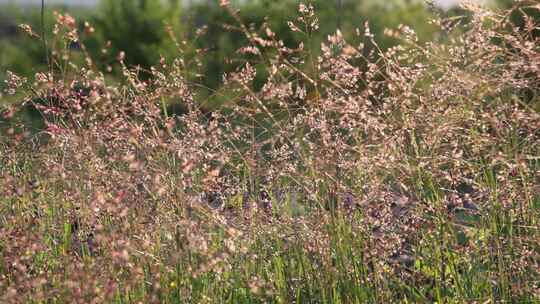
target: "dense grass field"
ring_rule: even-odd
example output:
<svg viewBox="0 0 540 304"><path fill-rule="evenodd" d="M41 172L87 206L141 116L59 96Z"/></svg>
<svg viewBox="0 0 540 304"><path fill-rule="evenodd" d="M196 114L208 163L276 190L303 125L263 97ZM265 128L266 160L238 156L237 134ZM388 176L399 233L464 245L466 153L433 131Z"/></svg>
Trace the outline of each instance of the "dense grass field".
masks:
<svg viewBox="0 0 540 304"><path fill-rule="evenodd" d="M202 109L191 67L197 59L183 60L183 43L178 42L179 58L163 58L149 72L124 65L124 53L113 54L124 76L121 81L108 81L89 56L84 59L84 44L76 55L69 46L91 31L79 31L72 16L58 14L54 33L49 43L51 67L29 79L8 73L4 94L22 96L25 103L4 105L0 112L0 303L540 303L540 56L538 3L524 1L508 11L492 11L471 5L463 18L433 20L445 32L444 42L419 43L413 30L405 26L385 33L402 41L399 46L383 51L376 44L367 24L358 29L356 41L346 41L338 30L317 51L283 44L268 26L257 29L238 24L250 44L238 51L245 58L236 72L224 76L223 90L231 100L212 111ZM298 18L290 22L291 30L304 34L308 46L311 32L318 30L317 17L310 5L299 5ZM171 100L182 101L186 112L173 114L168 106ZM255 76L266 76L263 86L254 84ZM236 12L223 0L222 4L235 18ZM31 114L36 117L32 123L23 118ZM29 26L28 33L40 38Z"/></svg>

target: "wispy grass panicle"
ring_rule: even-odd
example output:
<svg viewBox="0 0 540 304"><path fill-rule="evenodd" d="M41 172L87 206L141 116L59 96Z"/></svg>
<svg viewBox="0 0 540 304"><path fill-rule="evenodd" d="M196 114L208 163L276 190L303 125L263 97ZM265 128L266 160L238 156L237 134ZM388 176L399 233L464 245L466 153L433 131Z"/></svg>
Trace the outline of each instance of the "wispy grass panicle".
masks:
<svg viewBox="0 0 540 304"><path fill-rule="evenodd" d="M243 33L248 43L235 54L236 71L223 76L223 85L217 93L230 98L212 109L198 92L200 76L189 67L205 51L192 49L169 32L179 49L179 58L162 58L148 72L125 64L125 53L112 54L112 68L123 71L121 80L112 82L85 51L84 36L93 34L90 23L81 31L73 17L58 13L49 45L50 68L27 80L9 72L7 94L20 93L25 102L0 109L0 302L169 303L365 303L414 302L535 303L540 301L540 114L539 83L540 49L533 32L539 20L528 18L527 27L518 27L508 18L510 11L498 12L471 5L461 25L452 26L457 18L436 21L447 41L419 42L414 30L404 25L385 32L402 43L385 51L378 46L367 23L358 28L352 42L338 29L317 49L313 49L309 34L319 29L314 7L303 3L289 27L306 40L298 45L286 45L266 23L259 28L244 24L229 1L220 1L237 22L224 27ZM38 123L29 124L18 115L22 111L36 114ZM182 105L176 109L170 106L173 101Z"/></svg>

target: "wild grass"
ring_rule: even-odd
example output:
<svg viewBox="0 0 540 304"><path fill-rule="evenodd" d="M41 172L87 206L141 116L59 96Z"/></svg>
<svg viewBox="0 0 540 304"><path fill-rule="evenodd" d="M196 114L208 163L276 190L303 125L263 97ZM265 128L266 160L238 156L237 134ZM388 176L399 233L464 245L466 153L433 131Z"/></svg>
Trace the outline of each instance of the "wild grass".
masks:
<svg viewBox="0 0 540 304"><path fill-rule="evenodd" d="M377 47L367 24L358 30L357 41L347 42L338 30L317 52L297 46L285 46L268 27L253 29L238 22L235 28L245 34L251 44L238 51L244 62L236 73L224 76L224 88L236 98L210 113L201 110L189 64L182 55L184 43L178 42L179 58L163 58L150 72L123 65L124 54L114 54L125 78L119 83L108 81L89 56L83 61L74 59L70 45L91 32L89 25L81 32L72 17L59 14L49 46L52 67L30 80L11 74L6 84L7 94L26 94L24 106L5 105L0 143L0 300L9 303L414 303L540 303L540 125L538 21L523 15L526 24L520 28L508 18L510 11L492 11L470 5L468 19L433 20L447 35L449 42L418 43L413 30L404 26L386 33L402 40L402 44L385 52ZM291 30L305 33L306 41L317 28L317 16L310 5L300 5L297 19L290 21ZM44 126L35 131L16 114L26 107L40 112ZM167 110L167 101L182 99L187 113L175 116ZM268 75L262 88L252 82L259 72ZM237 14L226 0L221 3L236 18Z"/></svg>

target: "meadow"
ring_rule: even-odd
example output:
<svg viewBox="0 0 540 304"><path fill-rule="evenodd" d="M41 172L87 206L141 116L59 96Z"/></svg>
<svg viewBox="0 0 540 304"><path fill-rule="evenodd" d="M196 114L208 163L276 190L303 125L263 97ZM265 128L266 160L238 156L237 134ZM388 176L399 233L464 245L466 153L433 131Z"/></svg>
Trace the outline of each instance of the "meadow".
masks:
<svg viewBox="0 0 540 304"><path fill-rule="evenodd" d="M82 37L94 33L89 22L81 30L72 16L58 13L48 40L29 25L20 27L44 45L49 67L28 78L8 72L3 94L25 101L0 105L0 302L6 303L540 303L540 57L538 1L520 1L508 9L495 10L473 5L464 6L464 16L434 19L431 23L445 33L444 41L420 41L413 29L403 25L383 33L401 43L386 50L379 47L367 23L360 25L351 39L337 30L315 49L310 40L320 24L313 6L301 3L295 16L288 24L290 31L303 37L303 44L286 45L267 23L257 28L244 24L236 9L225 0L219 2L235 23L229 27L243 35L248 43L236 52L243 61L236 70L223 75L220 106L209 110L201 100L199 75L193 75L205 52L191 49L170 30L177 57L163 57L149 69L126 65L124 52L113 53L109 68L120 70L121 79L113 81L85 48ZM168 105L171 100L183 102L182 112L173 112ZM41 119L31 123L20 113L32 113Z"/></svg>

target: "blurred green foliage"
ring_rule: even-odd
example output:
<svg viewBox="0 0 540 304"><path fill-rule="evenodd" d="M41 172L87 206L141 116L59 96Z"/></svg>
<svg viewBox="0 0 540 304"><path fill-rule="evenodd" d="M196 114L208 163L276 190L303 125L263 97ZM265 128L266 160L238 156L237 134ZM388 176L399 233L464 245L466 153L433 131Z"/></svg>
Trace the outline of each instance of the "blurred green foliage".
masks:
<svg viewBox="0 0 540 304"><path fill-rule="evenodd" d="M144 71L157 64L162 56L169 60L178 56L179 49L166 30L170 28L179 41L186 41L181 46L189 51L196 49L205 49L201 64L191 64L203 78L199 80L207 89L201 89L201 96L206 98L221 86L223 74L234 70L251 57L243 55L238 57L237 50L248 43L242 32L224 28L224 24L239 26L238 22L216 1L195 1L186 6L185 1L177 0L158 1L152 0L103 0L96 9L83 8L77 9L69 8L69 13L78 19L82 31L84 21L89 21L96 31L90 36L83 35L82 40L96 63L105 72L109 66L114 67L119 52L125 52L125 62L129 67L140 66ZM241 21L257 32L266 22L286 46L295 48L302 41L307 49L317 50L322 42L339 27L347 40L362 42L362 35L356 36L356 28L363 34L365 22L369 22L370 30L381 48L385 49L396 44L394 38L383 35L385 28L396 28L402 23L416 30L420 41L432 40L441 34L429 21L436 14L452 14L460 11L443 12L429 7L421 0L389 0L385 1L371 0L356 1L350 0L321 0L303 1L313 4L319 19L320 29L309 37L291 31L286 22L296 20L299 1L291 0L253 0L233 2ZM46 61L43 45L38 39L28 37L16 26L21 23L30 24L37 33L41 34L39 6L33 9L4 6L0 11L0 81L3 82L6 70L30 77L34 72L45 69ZM47 6L45 25L49 33L52 28L54 10L65 11L67 7ZM258 74L258 83L262 84L265 73L263 69ZM206 30L206 35L195 35L204 25ZM497 0L503 4L510 5L507 0ZM112 75L119 72L116 68ZM143 72L142 77L149 76Z"/></svg>
<svg viewBox="0 0 540 304"><path fill-rule="evenodd" d="M374 0L364 1L342 1L341 6L336 1L320 0L308 1L314 5L319 20L320 28L318 32L313 33L309 38L297 33L293 33L287 24L288 21L294 21L298 15L298 1L288 0L279 1L265 0L250 1L238 6L239 10L239 16L242 22L257 30L265 21L287 47L296 48L301 41L311 50L320 49L320 43L324 41L329 34L333 34L339 26L346 39L354 41L357 27L363 32L364 23L369 21L370 28L381 48L385 49L393 45L397 42L383 34L385 28L395 28L401 24L405 24L415 29L421 41L431 39L437 32L436 28L427 22L434 16L421 1L402 1L396 0L383 2ZM205 63L203 75L205 75L204 84L211 88L218 88L223 72L230 72L240 63L229 65L224 64L229 58L235 58L235 51L241 46L246 45L247 41L242 33L238 31L225 30L223 24L238 26L237 22L222 8L217 5L211 5L200 3L194 5L186 16L190 33L204 25L208 25L207 34L196 41L196 47L208 49L205 59Z"/></svg>
<svg viewBox="0 0 540 304"><path fill-rule="evenodd" d="M36 39L30 37L17 27L20 24L30 24L34 29L39 28L40 18L40 13L36 10L24 11L18 7L11 5L5 6L0 11L0 81L3 83L6 71L9 70L21 75L31 75L35 69L43 68L46 63L46 59L42 43ZM53 15L47 14L46 18L50 20Z"/></svg>
<svg viewBox="0 0 540 304"><path fill-rule="evenodd" d="M119 51L124 51L126 55L125 64L147 68L158 62L161 56L168 58L175 57L177 50L166 30L167 25L179 36L198 47L208 49L201 72L206 78L203 83L210 88L218 88L223 73L234 69L235 65L227 66L226 59L233 57L236 50L246 43L242 33L224 30L222 25L235 23L227 11L214 2L196 2L184 10L180 0L157 1L151 0L102 0L97 9L81 9L73 13L73 9L69 8L70 14L75 15L80 23L89 20L96 30L92 37L84 41L93 57L104 66L114 62ZM340 8L336 1L312 0L320 20L321 30L310 38L311 43L316 46L329 34L335 31L339 23L345 36L352 36L356 27L361 27L365 21L369 20L372 29L383 48L392 45L392 40L382 34L385 27L396 27L399 23L404 23L416 29L420 37L428 39L436 32L426 21L431 15L420 1L350 1L344 0ZM34 9L11 7L0 11L2 27L17 31L0 39L0 77L8 69L20 74L30 76L33 71L42 69L46 61L40 41L31 41L15 28L20 23L28 23L40 32L40 16L38 6ZM277 1L265 0L240 2L235 5L239 10L242 21L257 28L266 20L277 35L289 46L297 45L302 37L291 32L287 25L287 20L295 20L299 1L289 0ZM53 23L52 10L63 11L65 7L55 7L47 6L46 25L50 31ZM194 41L192 33L204 25L208 25L208 34ZM110 40L110 47L104 55L103 50Z"/></svg>
<svg viewBox="0 0 540 304"><path fill-rule="evenodd" d="M103 0L96 14L90 18L97 31L85 43L93 57L104 57L97 63L108 64L121 52L125 52L125 63L129 66L138 66L147 70L153 65L159 62L161 56L169 57L173 56L176 49L174 42L170 38L166 27L170 27L174 32L181 32L181 0L170 0L166 2L151 0ZM107 53L103 56L103 49L107 49Z"/></svg>
<svg viewBox="0 0 540 304"><path fill-rule="evenodd" d="M30 7L23 7L12 5L0 6L0 93L3 86L7 70L11 71L18 75L31 78L37 72L47 70L47 57L44 45L41 36L43 35L41 25L41 13L38 8ZM47 40L52 40L52 26L54 23L54 11L66 11L67 7L58 5L47 9L44 13L44 24L48 30L45 33ZM83 20L89 18L89 12L83 8L69 8L70 14L78 20ZM21 24L29 25L36 36L31 36L19 27Z"/></svg>

